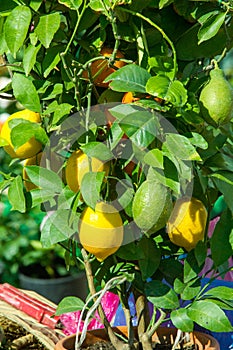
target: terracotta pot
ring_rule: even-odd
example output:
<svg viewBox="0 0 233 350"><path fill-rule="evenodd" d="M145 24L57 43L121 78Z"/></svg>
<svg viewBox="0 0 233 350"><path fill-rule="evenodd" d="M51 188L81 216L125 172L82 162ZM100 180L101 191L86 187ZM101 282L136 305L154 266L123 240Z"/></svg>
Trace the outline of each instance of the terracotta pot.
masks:
<svg viewBox="0 0 233 350"><path fill-rule="evenodd" d="M199 332L193 332L193 338L197 345L198 343L198 350L220 350L220 346L217 340L211 336L207 334ZM98 341L107 341L108 338L104 329L95 329L97 330L88 331L85 340L83 344L84 347L94 343ZM170 340L175 338L176 334L176 329L164 327L160 327L153 337L153 341L159 340L164 343L169 342ZM55 350L74 350L75 340L75 335L71 335L60 340L55 346ZM126 327L122 326L120 327L114 328L114 330L125 335L127 334Z"/></svg>

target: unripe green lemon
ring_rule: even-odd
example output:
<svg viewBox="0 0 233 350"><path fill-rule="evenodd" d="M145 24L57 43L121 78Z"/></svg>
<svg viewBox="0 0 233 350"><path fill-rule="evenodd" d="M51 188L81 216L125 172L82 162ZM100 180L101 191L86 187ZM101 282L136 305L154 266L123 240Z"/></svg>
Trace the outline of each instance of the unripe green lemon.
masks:
<svg viewBox="0 0 233 350"><path fill-rule="evenodd" d="M167 188L160 183L155 181L145 180L141 185L136 192L133 200L132 207L133 218L138 227L144 232L148 234L154 233L160 229L165 226L166 222L170 215L171 209L171 197L169 192Z"/></svg>
<svg viewBox="0 0 233 350"><path fill-rule="evenodd" d="M184 247L188 251L194 248L198 242L198 241L203 240L207 221L207 211L203 203L199 200L193 197L191 199L185 198L181 198L176 201L174 208L167 224L167 230L170 240L175 244L181 247Z"/></svg>
<svg viewBox="0 0 233 350"><path fill-rule="evenodd" d="M201 92L199 100L202 114L204 119L209 123L217 126L228 122L233 116L233 90L229 82L225 78L222 70L218 68L214 68L210 73L210 79L208 83L204 87Z"/></svg>

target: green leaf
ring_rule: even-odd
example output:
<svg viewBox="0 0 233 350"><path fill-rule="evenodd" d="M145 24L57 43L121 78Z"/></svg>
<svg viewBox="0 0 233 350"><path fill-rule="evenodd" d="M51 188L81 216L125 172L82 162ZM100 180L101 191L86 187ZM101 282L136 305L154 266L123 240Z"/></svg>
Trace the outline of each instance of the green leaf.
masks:
<svg viewBox="0 0 233 350"><path fill-rule="evenodd" d="M161 9L167 6L174 1L172 0L160 0L159 3L159 9Z"/></svg>
<svg viewBox="0 0 233 350"><path fill-rule="evenodd" d="M145 258L139 260L139 264L140 270L142 274L142 278L145 282L145 280L153 275L159 266L161 258L161 254L160 249L158 249L153 239L143 236L138 245L138 249L143 250L141 251L146 252Z"/></svg>
<svg viewBox="0 0 233 350"><path fill-rule="evenodd" d="M229 320L221 308L214 303L209 301L206 301L200 300L195 302L188 308L187 312L189 317L195 322L201 326L213 332L231 332L233 331L233 327L231 325Z"/></svg>
<svg viewBox="0 0 233 350"><path fill-rule="evenodd" d="M25 199L23 191L23 185L22 178L19 174L12 182L9 188L8 193L8 199L12 206L12 209L10 210L16 210L23 213L26 211L26 206Z"/></svg>
<svg viewBox="0 0 233 350"><path fill-rule="evenodd" d="M169 151L177 157L183 160L188 160L193 161L191 160L196 160L200 161L201 159L195 148L187 137L183 136L183 135L171 133L167 133L166 136L166 140L164 143Z"/></svg>
<svg viewBox="0 0 233 350"><path fill-rule="evenodd" d="M224 211L216 225L212 236L210 240L210 249L211 247L212 258L216 266L220 266L221 265L227 261L229 257L231 257L233 253L232 247L230 243L230 235L233 229L233 223L232 214L229 210L225 210L227 211Z"/></svg>
<svg viewBox="0 0 233 350"><path fill-rule="evenodd" d="M90 142L80 147L82 151L90 157L99 159L100 160L104 162L106 162L112 159L114 159L114 155L113 154L105 144L101 142Z"/></svg>
<svg viewBox="0 0 233 350"><path fill-rule="evenodd" d="M67 103L63 103L59 105L58 104L55 110L52 122L53 125L58 124L60 121L64 116L69 114L73 106Z"/></svg>
<svg viewBox="0 0 233 350"><path fill-rule="evenodd" d="M154 140L157 134L158 126L157 120L151 112L145 111L139 111L130 114L122 119L119 124L122 129L126 135L130 138L133 143L134 144L139 147L148 147L150 143Z"/></svg>
<svg viewBox="0 0 233 350"><path fill-rule="evenodd" d="M198 44L210 39L216 35L223 24L225 20L226 15L227 14L222 12L220 13L215 13L211 16L208 17L206 21L203 22L198 32ZM201 17L199 20L201 21Z"/></svg>
<svg viewBox="0 0 233 350"><path fill-rule="evenodd" d="M20 74L16 73L13 75L12 82L12 86L14 95L17 100L26 108L32 111L37 112L41 112L40 100L37 92L35 87L30 79Z"/></svg>
<svg viewBox="0 0 233 350"><path fill-rule="evenodd" d="M41 47L41 45L36 46L29 44L27 48L25 50L23 58L23 65L26 76L28 76L34 66L36 62L36 58L37 54L39 51Z"/></svg>
<svg viewBox="0 0 233 350"><path fill-rule="evenodd" d="M121 208L123 208L125 209L132 201L134 195L134 191L132 183L126 179L119 180L116 186L117 198L117 200L120 204Z"/></svg>
<svg viewBox="0 0 233 350"><path fill-rule="evenodd" d="M34 123L23 119L18 118L13 120L12 119L9 123L10 128L11 126L11 140L13 145L15 149L16 150L26 142L30 140L33 136L35 139L45 145L48 141L48 137L45 131L38 123Z"/></svg>
<svg viewBox="0 0 233 350"><path fill-rule="evenodd" d="M210 288L205 294L205 296L209 296L220 299L220 300L222 299L226 300L233 301L233 289L231 287L223 286L216 286L218 287Z"/></svg>
<svg viewBox="0 0 233 350"><path fill-rule="evenodd" d="M200 292L201 288L199 280L195 280L197 281L186 284L181 294L181 299L184 300L191 300Z"/></svg>
<svg viewBox="0 0 233 350"><path fill-rule="evenodd" d="M111 80L110 87L110 88L116 91L123 92L128 92L128 91L145 93L146 91L145 87L148 80L151 76L145 69L134 64L129 64L119 69L110 75L105 79L105 82L110 82Z"/></svg>
<svg viewBox="0 0 233 350"><path fill-rule="evenodd" d="M80 188L80 191L84 200L86 204L94 210L97 202L100 198L100 192L103 181L105 174L105 172L93 172L89 171L91 172L86 173L83 177Z"/></svg>
<svg viewBox="0 0 233 350"><path fill-rule="evenodd" d="M56 243L61 242L69 238L75 233L78 232L76 228L72 229L69 224L70 210L71 209L65 210L67 209L58 209L48 216L42 228L41 235L41 239L40 239L43 246L43 247L48 248L52 245ZM77 221L75 226L78 227Z"/></svg>
<svg viewBox="0 0 233 350"><path fill-rule="evenodd" d="M140 249L139 250L137 242L133 241L130 243L121 245L121 247L117 250L116 255L120 257L121 259L126 260L137 260L145 258L145 256L144 252Z"/></svg>
<svg viewBox="0 0 233 350"><path fill-rule="evenodd" d="M174 63L172 58L171 57L163 56L153 56L148 58L148 63L150 66L153 72L157 74L155 75L164 75L172 79L174 75Z"/></svg>
<svg viewBox="0 0 233 350"><path fill-rule="evenodd" d="M187 101L188 95L187 96L187 91L184 86L181 82L177 80L173 81L169 79L169 77L162 75L158 75L153 77L152 77L147 81L146 86L146 92L153 96L155 96L161 98L170 102L176 107L180 107L184 105Z"/></svg>
<svg viewBox="0 0 233 350"><path fill-rule="evenodd" d="M233 214L233 200L232 202L233 194L233 176L232 172L226 171L219 171L211 175L211 177L215 185L222 194L224 195L224 199L226 203Z"/></svg>
<svg viewBox="0 0 233 350"><path fill-rule="evenodd" d="M38 24L35 29L35 32L38 37L38 38L42 44L45 48L49 48L51 42L60 25L60 14L57 12L53 13L52 13L41 16Z"/></svg>
<svg viewBox="0 0 233 350"><path fill-rule="evenodd" d="M189 141L195 146L203 149L207 149L208 147L208 143L205 139L201 134L194 132L190 132L192 133L186 133L185 136L188 137Z"/></svg>
<svg viewBox="0 0 233 350"><path fill-rule="evenodd" d="M190 251L186 259L184 261L184 282L187 283L194 279L196 279L201 270L201 267L199 267L198 263L195 258L193 251Z"/></svg>
<svg viewBox="0 0 233 350"><path fill-rule="evenodd" d="M147 283L145 287L145 291L149 301L157 308L171 309L171 310L175 309L180 306L179 305L179 300L175 292L167 285L158 280L154 280L148 283Z"/></svg>
<svg viewBox="0 0 233 350"><path fill-rule="evenodd" d="M193 330L194 324L192 320L190 318L187 313L187 309L183 308L179 308L181 309L173 310L170 315L171 316L171 320L174 326L184 332L192 332Z"/></svg>
<svg viewBox="0 0 233 350"><path fill-rule="evenodd" d="M58 2L64 5L73 10L78 10L80 6L81 6L83 1L81 0L58 0Z"/></svg>
<svg viewBox="0 0 233 350"><path fill-rule="evenodd" d="M44 189L48 193L53 194L57 194L61 193L63 188L63 184L62 180L58 174L48 169L38 166L34 165L30 165L25 167L28 176L31 181L38 187Z"/></svg>
<svg viewBox="0 0 233 350"><path fill-rule="evenodd" d="M43 0L31 0L30 2L30 6L34 11L38 11L39 8L43 2Z"/></svg>
<svg viewBox="0 0 233 350"><path fill-rule="evenodd" d="M59 45L55 45L57 46L49 47L46 51L45 57L42 63L43 73L44 77L46 78L50 73L57 65L60 61L61 60L60 53L62 52L63 48L63 46ZM49 96L50 99L53 97Z"/></svg>
<svg viewBox="0 0 233 350"><path fill-rule="evenodd" d="M14 58L19 49L23 44L28 32L31 20L31 12L28 6L21 5L16 7L15 7L7 18L5 24L4 28L5 34L5 39L8 47Z"/></svg>
<svg viewBox="0 0 233 350"><path fill-rule="evenodd" d="M159 168L160 169L164 169L163 162L163 154L161 150L157 149L151 149L144 157L144 162L149 165L153 167Z"/></svg>
<svg viewBox="0 0 233 350"><path fill-rule="evenodd" d="M84 303L82 300L76 297L75 297L70 296L63 298L58 305L55 314L55 316L59 316L66 313L73 312L80 310L82 310L85 304Z"/></svg>

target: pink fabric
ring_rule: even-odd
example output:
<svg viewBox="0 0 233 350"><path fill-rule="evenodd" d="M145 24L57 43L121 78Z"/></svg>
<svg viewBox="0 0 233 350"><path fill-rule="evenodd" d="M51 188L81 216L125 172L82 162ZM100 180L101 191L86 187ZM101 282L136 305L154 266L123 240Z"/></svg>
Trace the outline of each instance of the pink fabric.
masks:
<svg viewBox="0 0 233 350"><path fill-rule="evenodd" d="M105 312L107 318L110 323L113 319L116 313L119 303L119 297L116 295L110 292L106 292L103 297L101 303ZM63 332L67 335L75 334L77 330L77 327L79 320L81 312L77 311L78 312L72 312L61 315L60 319L64 327ZM96 311L94 316L91 320L88 326L88 330L102 328L104 327L100 320L100 318L97 311ZM82 331L84 322L82 320L81 324L80 331Z"/></svg>

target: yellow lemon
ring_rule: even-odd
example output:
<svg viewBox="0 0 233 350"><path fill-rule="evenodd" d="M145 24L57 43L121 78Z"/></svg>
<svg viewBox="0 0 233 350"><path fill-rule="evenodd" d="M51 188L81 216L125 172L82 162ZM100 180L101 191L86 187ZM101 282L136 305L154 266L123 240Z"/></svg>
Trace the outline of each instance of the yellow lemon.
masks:
<svg viewBox="0 0 233 350"><path fill-rule="evenodd" d="M170 217L167 224L167 230L170 240L175 244L181 247L183 247L188 251L194 248L199 241L203 240L204 236L207 219L207 211L205 207L201 201L193 197L191 199L183 198L177 200L175 204L174 208Z"/></svg>
<svg viewBox="0 0 233 350"><path fill-rule="evenodd" d="M8 145L4 146L5 151L13 158L17 158L24 159L32 157L40 151L42 146L40 142L39 142L33 137L29 140L27 141L21 146L16 150L14 150L14 147L11 140L11 129L9 126L9 122L14 119L23 119L32 122L36 123L40 123L41 119L39 113L36 113L32 111L26 109L15 113L8 117L8 118L5 122L2 127L1 133L1 137L7 141Z"/></svg>
<svg viewBox="0 0 233 350"><path fill-rule="evenodd" d="M121 245L123 240L123 223L120 215L118 211L110 204L101 201L96 204L95 210L89 207L86 208L81 215L79 225L79 236L80 242L85 249L90 253L94 255L99 261L103 261L109 256L116 252Z"/></svg>
<svg viewBox="0 0 233 350"><path fill-rule="evenodd" d="M100 172L104 171L107 175L109 171L109 163L105 163L99 159L92 157L89 162L89 160L88 156L80 150L78 150L73 152L71 156L68 159L65 169L65 175L66 181L68 185L72 191L77 192L80 188L81 182L83 178L84 175L90 171L96 172Z"/></svg>

